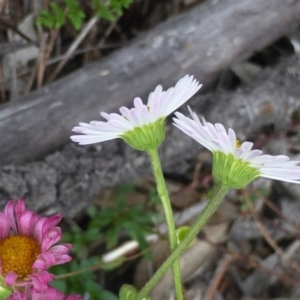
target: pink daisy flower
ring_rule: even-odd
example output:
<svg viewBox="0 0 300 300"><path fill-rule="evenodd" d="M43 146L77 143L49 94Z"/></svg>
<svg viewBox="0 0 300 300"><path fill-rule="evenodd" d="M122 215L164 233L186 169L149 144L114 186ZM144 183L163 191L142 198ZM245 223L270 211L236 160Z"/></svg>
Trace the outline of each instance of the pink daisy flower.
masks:
<svg viewBox="0 0 300 300"><path fill-rule="evenodd" d="M66 296L61 292L50 286L46 286L43 290L42 292L37 292L37 291L33 289L27 290L27 291L23 293L19 291L14 292L11 296L6 299L9 300L81 300L84 298L78 295L72 295Z"/></svg>
<svg viewBox="0 0 300 300"><path fill-rule="evenodd" d="M63 215L59 214L48 217L41 217L34 212L26 208L23 198L16 201L9 201L6 206L4 212L0 212L0 287L16 290L19 289L23 290L29 287L33 287L38 291L42 291L45 286L55 277L46 271L49 267L59 264L67 263L71 260L69 253L73 245L69 244L64 244L54 245L60 240L62 236L60 228L56 226L60 221Z"/></svg>

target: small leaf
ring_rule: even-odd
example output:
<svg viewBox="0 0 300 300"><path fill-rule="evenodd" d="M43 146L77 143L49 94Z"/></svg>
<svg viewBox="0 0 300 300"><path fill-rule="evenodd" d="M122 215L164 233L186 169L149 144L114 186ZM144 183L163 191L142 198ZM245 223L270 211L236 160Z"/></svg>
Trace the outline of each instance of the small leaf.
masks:
<svg viewBox="0 0 300 300"><path fill-rule="evenodd" d="M98 228L91 227L93 228L88 228L88 230L87 230L83 233L82 234L85 239L85 241L89 241L92 242L96 240L97 240L102 237L102 234L100 233Z"/></svg>
<svg viewBox="0 0 300 300"><path fill-rule="evenodd" d="M63 10L57 3L53 2L51 2L50 5L53 11L55 19L54 27L58 28L62 27L65 23L65 15Z"/></svg>
<svg viewBox="0 0 300 300"><path fill-rule="evenodd" d="M117 259L111 262L107 263L102 263L101 265L101 269L103 270L110 271L115 269L122 265L123 263L126 259L122 257L118 257Z"/></svg>
<svg viewBox="0 0 300 300"><path fill-rule="evenodd" d="M182 226L178 228L177 227L176 234L177 238L177 242L178 244L181 243L188 234L190 232L190 228L192 227L189 226ZM195 242L196 239L194 238L192 242L187 246L187 248L192 247Z"/></svg>
<svg viewBox="0 0 300 300"><path fill-rule="evenodd" d="M55 19L53 15L48 11L46 10L41 10L40 14L37 19L36 22L37 25L41 25L47 28L52 28L54 27Z"/></svg>
<svg viewBox="0 0 300 300"><path fill-rule="evenodd" d="M129 285L123 285L120 290L119 295L120 300L134 300L137 295L137 292L135 288Z"/></svg>
<svg viewBox="0 0 300 300"><path fill-rule="evenodd" d="M67 16L73 26L76 30L79 30L82 26L83 21L85 17L85 14L83 10L81 9L80 4L78 0L65 0L65 3L68 9Z"/></svg>
<svg viewBox="0 0 300 300"><path fill-rule="evenodd" d="M120 227L118 226L114 226L109 230L107 231L106 236L106 245L108 249L112 249L115 245L116 246L118 240Z"/></svg>
<svg viewBox="0 0 300 300"><path fill-rule="evenodd" d="M119 295L120 300L134 300L138 294L138 292L133 286L127 285L123 285L120 290ZM151 298L147 296L148 297L143 298L143 300L151 300Z"/></svg>
<svg viewBox="0 0 300 300"><path fill-rule="evenodd" d="M61 279L57 279L51 282L51 286L52 286L57 289L63 292L63 293L67 293L67 282L65 280Z"/></svg>
<svg viewBox="0 0 300 300"><path fill-rule="evenodd" d="M114 21L115 19L114 15L112 13L108 8L108 7L102 5L99 0L95 0L93 1L96 8L96 13L97 17L106 19L110 21Z"/></svg>
<svg viewBox="0 0 300 300"><path fill-rule="evenodd" d="M102 290L100 294L100 298L100 299L111 300L118 300L119 298L117 296L110 292L105 290ZM99 298L99 295L97 295L98 296Z"/></svg>

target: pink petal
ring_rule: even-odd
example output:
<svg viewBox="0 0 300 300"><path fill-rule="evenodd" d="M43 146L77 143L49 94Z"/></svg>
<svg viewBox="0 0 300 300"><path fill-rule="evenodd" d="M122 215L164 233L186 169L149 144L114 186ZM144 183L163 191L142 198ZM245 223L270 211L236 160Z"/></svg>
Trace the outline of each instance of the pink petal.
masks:
<svg viewBox="0 0 300 300"><path fill-rule="evenodd" d="M24 199L20 198L20 199L16 201L15 209L16 215L17 218L21 216L24 211L26 210L25 203Z"/></svg>
<svg viewBox="0 0 300 300"><path fill-rule="evenodd" d="M44 222L43 229L43 235L47 234L47 233L59 223L62 218L62 214L57 214L52 216L47 218L48 219Z"/></svg>
<svg viewBox="0 0 300 300"><path fill-rule="evenodd" d="M46 285L54 279L55 279L55 276L52 274L46 271L41 271L31 276L30 278L32 282L33 287L38 291L42 291L45 290L45 285Z"/></svg>
<svg viewBox="0 0 300 300"><path fill-rule="evenodd" d="M9 286L13 286L15 284L18 277L18 276L15 272L12 271L8 272L8 273L5 278L5 283Z"/></svg>
<svg viewBox="0 0 300 300"><path fill-rule="evenodd" d="M49 252L44 252L46 253L39 254L37 259L34 263L32 267L32 268L36 269L45 270L50 267L56 264L56 260L54 255L53 254Z"/></svg>
<svg viewBox="0 0 300 300"><path fill-rule="evenodd" d="M52 287L48 286L47 290L46 290L42 293L39 294L39 298L35 298L38 300L44 299L49 300L83 300L83 297L82 297L78 295L70 295L66 297L65 297L63 293L56 289ZM36 300L34 299L32 299L32 300ZM41 298L42 297L44 298Z"/></svg>
<svg viewBox="0 0 300 300"><path fill-rule="evenodd" d="M35 232L34 234L39 243L41 243L43 239L43 228L44 224L47 219L47 217L41 217L38 221L35 227Z"/></svg>
<svg viewBox="0 0 300 300"><path fill-rule="evenodd" d="M56 215L49 217L41 217L36 226L35 235L37 239L41 244L43 240L45 235L61 220L62 216L61 214L56 214Z"/></svg>
<svg viewBox="0 0 300 300"><path fill-rule="evenodd" d="M33 270L45 270L47 269L47 265L45 261L42 259L37 258L33 264L32 267Z"/></svg>
<svg viewBox="0 0 300 300"><path fill-rule="evenodd" d="M55 255L59 255L68 254L70 250L71 250L73 246L70 244L61 244L54 246L49 249L48 251L53 253Z"/></svg>
<svg viewBox="0 0 300 300"><path fill-rule="evenodd" d="M70 295L66 297L65 296L64 300L83 300L83 297L78 295Z"/></svg>
<svg viewBox="0 0 300 300"><path fill-rule="evenodd" d="M17 289L13 294L9 296L6 300L26 300L26 296L19 291Z"/></svg>
<svg viewBox="0 0 300 300"><path fill-rule="evenodd" d="M39 218L33 211L27 210L20 216L19 223L19 234L24 235L33 235L35 230L35 226Z"/></svg>
<svg viewBox="0 0 300 300"><path fill-rule="evenodd" d="M42 241L41 243L41 247L42 251L46 251L53 245L58 242L61 238L62 237L61 230L59 227L55 227L54 229L45 236L44 236Z"/></svg>
<svg viewBox="0 0 300 300"><path fill-rule="evenodd" d="M63 264L68 262L72 260L72 258L68 255L60 255L55 257L56 259L56 264L55 262L56 266L58 264Z"/></svg>
<svg viewBox="0 0 300 300"><path fill-rule="evenodd" d="M20 220L22 215L25 211L26 209L24 199L19 199L16 203L14 210L15 210L15 217L19 233L20 233L20 227L21 229Z"/></svg>
<svg viewBox="0 0 300 300"><path fill-rule="evenodd" d="M19 233L18 232L17 224L16 224L14 212L15 204L15 202L16 201L12 200L8 202L5 208L5 212L4 212L8 220L10 226L15 234Z"/></svg>
<svg viewBox="0 0 300 300"><path fill-rule="evenodd" d="M0 239L3 239L9 236L10 230L10 226L6 216L5 213L1 212L0 213Z"/></svg>

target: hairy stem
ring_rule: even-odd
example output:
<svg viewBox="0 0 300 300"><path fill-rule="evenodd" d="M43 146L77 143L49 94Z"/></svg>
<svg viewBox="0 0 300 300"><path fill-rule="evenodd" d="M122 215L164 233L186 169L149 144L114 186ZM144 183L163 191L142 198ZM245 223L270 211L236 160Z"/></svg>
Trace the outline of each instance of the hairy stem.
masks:
<svg viewBox="0 0 300 300"><path fill-rule="evenodd" d="M215 194L204 209L194 224L191 228L189 232L179 245L174 250L169 257L157 271L154 275L148 282L141 290L138 294L135 300L141 300L147 296L151 290L159 281L167 271L178 259L183 252L186 248L193 240L199 232L215 212L219 206L227 192L228 192L228 188L220 185L216 191Z"/></svg>
<svg viewBox="0 0 300 300"><path fill-rule="evenodd" d="M168 235L171 252L173 252L177 245L176 231L175 226L171 205L168 192L166 186L162 170L158 152L158 148L152 149L148 151L148 153L151 163L153 173L156 181L157 189L160 198L164 209L165 217L168 228ZM175 290L177 300L183 300L182 286L181 281L179 262L179 257L172 262L173 268L173 274ZM146 296L144 296L140 299L142 299Z"/></svg>

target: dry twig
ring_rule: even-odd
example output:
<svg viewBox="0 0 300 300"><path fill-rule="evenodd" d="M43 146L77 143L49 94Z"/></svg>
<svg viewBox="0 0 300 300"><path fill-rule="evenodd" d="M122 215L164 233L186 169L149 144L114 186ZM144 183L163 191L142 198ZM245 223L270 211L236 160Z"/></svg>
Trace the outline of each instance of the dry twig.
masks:
<svg viewBox="0 0 300 300"><path fill-rule="evenodd" d="M300 236L300 229L295 222L292 221L287 218L282 213L276 205L267 198L263 197L262 198L262 199L266 205L272 209L278 216L292 226L295 231L296 234Z"/></svg>
<svg viewBox="0 0 300 300"><path fill-rule="evenodd" d="M300 273L300 268L299 264L295 261L294 261L288 256L286 254L279 246L269 233L268 231L261 221L256 213L253 205L250 199L248 193L244 192L243 190L243 194L247 203L250 213L252 217L256 223L263 236L267 242L281 258L282 260L286 262L295 270L299 273Z"/></svg>
<svg viewBox="0 0 300 300"><path fill-rule="evenodd" d="M77 37L70 46L67 51L64 57L64 58L59 64L49 78L47 82L48 83L52 82L54 79L64 66L69 58L72 54L77 48L82 41L87 35L93 27L97 22L98 21L98 17L94 15L82 29L78 36Z"/></svg>
<svg viewBox="0 0 300 300"><path fill-rule="evenodd" d="M215 247L219 250L230 255L234 258L234 260L241 262L243 265L247 266L247 265L253 268L261 270L261 271L266 273L277 278L283 282L287 284L291 285L295 287L300 288L300 284L298 279L293 279L295 278L290 277L286 274L281 274L262 265L251 257L246 257L239 254L231 251L226 248L225 247L215 243L206 238L204 240L211 245Z"/></svg>
<svg viewBox="0 0 300 300"><path fill-rule="evenodd" d="M222 261L220 263L215 273L211 283L206 293L205 300L214 300L214 296L219 287L224 276L227 270L231 263L234 259L234 257L228 254L226 254Z"/></svg>

